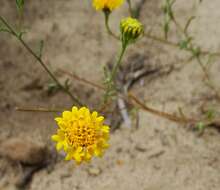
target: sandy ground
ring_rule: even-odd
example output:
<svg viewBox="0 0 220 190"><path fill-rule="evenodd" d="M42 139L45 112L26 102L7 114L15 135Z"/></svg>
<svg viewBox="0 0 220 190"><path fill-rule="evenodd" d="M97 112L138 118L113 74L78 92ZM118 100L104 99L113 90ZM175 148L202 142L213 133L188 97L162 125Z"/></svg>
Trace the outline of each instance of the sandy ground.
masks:
<svg viewBox="0 0 220 190"><path fill-rule="evenodd" d="M75 166L73 162L64 162L61 154L47 167L34 173L31 182L24 188L32 190L40 190L49 189L58 190L81 189L130 190L138 189L149 190L220 190L220 153L219 132L215 129L207 129L201 137L188 126L179 125L139 110L139 128L128 129L123 123L121 128L112 133L110 142L111 146L102 159L94 159L89 165ZM58 72L59 67L71 71L94 82L101 83L103 76L103 66L114 61L118 49L120 44L107 35L103 26L103 15L94 11L88 0L83 1L69 0L64 1L45 0L27 2L25 10L25 24L29 31L25 38L28 43L37 48L37 43L41 40L45 40L45 46L43 58L57 75L61 81L65 81L68 77ZM69 98L61 91L51 96L47 96L47 86L51 81L47 75L38 64L15 39L5 34L0 34L0 142L5 142L8 138L18 137L30 139L36 143L44 144L54 154L54 147L50 140L50 135L55 132L54 114L42 113L17 112L13 109L17 106L35 106L68 108L72 106ZM201 115L201 105L213 106L220 112L219 103L215 99L212 92L203 82L204 75L196 61L186 62L187 55L174 48L160 44L148 39L143 38L129 49L124 60L124 65L135 62L134 57L142 61L145 67L161 68L162 72L147 76L132 88L132 92L136 94L149 105L160 110L176 113L179 107L183 108L184 113L195 117ZM220 51L219 43L220 27L218 23L220 18L220 0L203 0L202 4L198 5L198 1L178 0L175 6L176 13L179 21L184 24L188 16L195 15L195 19L190 30L194 37L197 44L201 45L207 50ZM140 13L140 20L144 23L146 30L152 29L155 34L161 35L161 0L147 0L144 4ZM16 189L17 178L21 175L23 171L18 163L14 163L4 158L0 158L0 190ZM72 90L79 96L92 108L98 108L100 99L100 92L84 86L79 82L71 80ZM13 23L16 18L14 1L4 1L0 8L0 14ZM122 8L113 13L111 23L113 30L118 31L119 18L128 15L126 3ZM220 68L217 57L210 71L213 80L220 89ZM171 30L173 40L177 38L176 31Z"/></svg>

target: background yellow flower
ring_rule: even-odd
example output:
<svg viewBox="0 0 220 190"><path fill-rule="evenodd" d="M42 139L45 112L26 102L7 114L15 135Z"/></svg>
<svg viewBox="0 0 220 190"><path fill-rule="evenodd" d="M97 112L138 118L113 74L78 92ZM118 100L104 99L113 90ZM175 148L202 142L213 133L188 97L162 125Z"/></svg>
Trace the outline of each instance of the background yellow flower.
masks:
<svg viewBox="0 0 220 190"><path fill-rule="evenodd" d="M120 6L121 6L124 1L125 0L93 0L93 6L94 6L96 10L106 10L104 9L111 11L114 9L115 9Z"/></svg>

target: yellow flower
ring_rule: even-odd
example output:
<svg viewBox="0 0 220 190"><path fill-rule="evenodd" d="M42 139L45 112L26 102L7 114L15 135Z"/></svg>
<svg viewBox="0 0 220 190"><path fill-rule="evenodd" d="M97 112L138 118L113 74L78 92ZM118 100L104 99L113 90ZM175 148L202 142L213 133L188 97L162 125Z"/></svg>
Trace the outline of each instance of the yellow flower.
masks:
<svg viewBox="0 0 220 190"><path fill-rule="evenodd" d="M105 149L109 146L108 142L109 136L109 126L103 124L104 117L98 115L98 113L94 111L95 112L90 113L89 109L85 107L78 109L77 107L73 107L71 111L65 111L62 113L62 117L55 118L56 123L57 121L58 127L57 134L53 135L52 138L53 141L57 142L56 149L58 151L62 149L66 152L66 156L65 160L75 160L79 164L84 161L90 161L93 156L101 157L103 154Z"/></svg>
<svg viewBox="0 0 220 190"><path fill-rule="evenodd" d="M117 7L121 6L124 1L125 0L93 0L93 6L94 6L96 10L105 10L112 11L112 10L117 8Z"/></svg>
<svg viewBox="0 0 220 190"><path fill-rule="evenodd" d="M127 18L126 18L122 20L121 19L120 25L122 40L126 43L133 42L135 40L144 33L143 25L136 19L129 17Z"/></svg>

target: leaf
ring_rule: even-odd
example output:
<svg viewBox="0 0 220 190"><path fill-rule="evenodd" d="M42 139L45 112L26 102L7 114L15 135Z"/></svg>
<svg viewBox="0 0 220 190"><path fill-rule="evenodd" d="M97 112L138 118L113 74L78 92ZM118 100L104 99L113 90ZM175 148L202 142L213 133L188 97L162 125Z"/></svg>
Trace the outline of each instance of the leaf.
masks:
<svg viewBox="0 0 220 190"><path fill-rule="evenodd" d="M206 127L206 125L202 122L200 122L195 125L197 126L195 126L198 131L203 132Z"/></svg>
<svg viewBox="0 0 220 190"><path fill-rule="evenodd" d="M166 0L165 3L162 8L164 13L164 21L163 28L165 36L165 40L166 39L168 38L168 33L170 29L170 23L174 18L173 11L172 7L175 2L175 0Z"/></svg>
<svg viewBox="0 0 220 190"><path fill-rule="evenodd" d="M23 10L24 4L24 0L16 0L16 5L18 10L21 11Z"/></svg>
<svg viewBox="0 0 220 190"><path fill-rule="evenodd" d="M191 23L196 17L195 16L191 16L187 21L187 22L184 28L184 33L187 33L188 31L188 29Z"/></svg>
<svg viewBox="0 0 220 190"><path fill-rule="evenodd" d="M10 31L6 28L4 28L0 26L0 32L5 32L10 33Z"/></svg>
<svg viewBox="0 0 220 190"><path fill-rule="evenodd" d="M2 24L0 20L0 32L5 32L10 33L10 29L9 31L8 28L5 26L4 26L3 22Z"/></svg>
<svg viewBox="0 0 220 190"><path fill-rule="evenodd" d="M21 39L22 39L23 35L27 33L26 31L19 31L17 34L18 38Z"/></svg>
<svg viewBox="0 0 220 190"><path fill-rule="evenodd" d="M180 42L179 45L180 49L187 49L188 47L188 42L185 40L184 40Z"/></svg>
<svg viewBox="0 0 220 190"><path fill-rule="evenodd" d="M65 81L65 85L64 85L67 90L69 90L70 86L70 82L69 79L66 79Z"/></svg>
<svg viewBox="0 0 220 190"><path fill-rule="evenodd" d="M186 51L189 47L190 43L192 40L191 36L190 38L189 36L188 38L179 42L179 45L180 49L186 49Z"/></svg>
<svg viewBox="0 0 220 190"><path fill-rule="evenodd" d="M210 111L209 109L206 113L206 116L208 120L213 120L214 119L216 114L215 110L210 109Z"/></svg>
<svg viewBox="0 0 220 190"><path fill-rule="evenodd" d="M163 29L164 27L164 32L166 40L168 38L168 34L170 27L169 26L170 22L168 21L167 20L164 24Z"/></svg>
<svg viewBox="0 0 220 190"><path fill-rule="evenodd" d="M199 56L201 52L200 47L196 47L191 49L192 55L194 55L194 57L198 57Z"/></svg>
<svg viewBox="0 0 220 190"><path fill-rule="evenodd" d="M59 90L60 90L60 87L55 83L49 83L48 86L47 91L48 95L51 95L55 93Z"/></svg>

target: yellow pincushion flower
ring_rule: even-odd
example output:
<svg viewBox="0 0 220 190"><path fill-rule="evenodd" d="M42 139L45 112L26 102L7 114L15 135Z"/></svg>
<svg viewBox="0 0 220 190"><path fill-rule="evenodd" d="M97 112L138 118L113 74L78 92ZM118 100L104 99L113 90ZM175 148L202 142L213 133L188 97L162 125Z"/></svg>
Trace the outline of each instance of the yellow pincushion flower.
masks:
<svg viewBox="0 0 220 190"><path fill-rule="evenodd" d="M71 111L65 111L62 113L62 117L55 118L56 123L57 121L58 127L57 134L53 135L52 138L53 141L57 142L56 149L58 151L63 149L66 153L66 157L65 160L75 160L79 164L84 161L90 161L93 156L101 157L105 149L109 146L108 142L109 136L109 126L103 124L104 117L98 115L98 113L94 111L95 112L90 113L89 109L85 107L78 109L77 107L73 107Z"/></svg>
<svg viewBox="0 0 220 190"><path fill-rule="evenodd" d="M94 6L96 10L106 10L111 11L122 5L122 2L123 4L124 0L93 0L93 6Z"/></svg>

